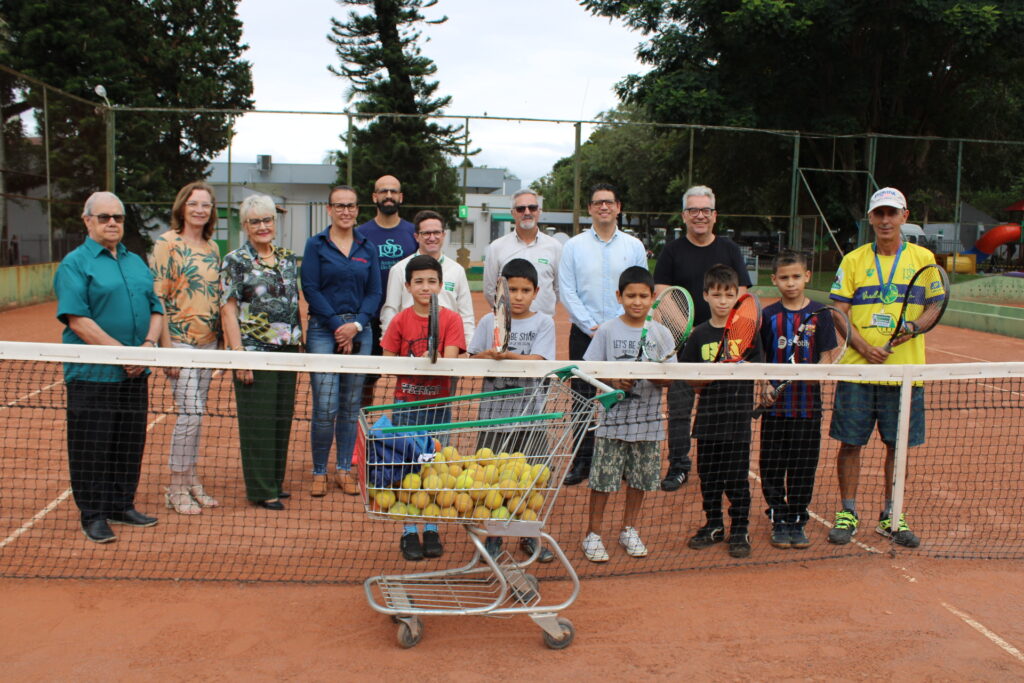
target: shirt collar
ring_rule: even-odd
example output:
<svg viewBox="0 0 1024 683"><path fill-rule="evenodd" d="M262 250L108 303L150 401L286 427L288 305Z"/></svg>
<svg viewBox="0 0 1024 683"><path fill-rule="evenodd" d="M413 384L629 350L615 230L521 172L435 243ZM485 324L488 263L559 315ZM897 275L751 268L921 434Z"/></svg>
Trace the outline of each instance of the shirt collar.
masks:
<svg viewBox="0 0 1024 683"><path fill-rule="evenodd" d="M605 241L597 234L595 229L591 226L589 230L595 240L602 244L610 244L616 240L619 236L621 232L620 228L617 225L615 229L612 236L609 240Z"/></svg>
<svg viewBox="0 0 1024 683"><path fill-rule="evenodd" d="M110 254L108 249L91 237L87 235L84 245L92 257L96 257L104 253ZM117 256L120 257L128 252L127 248L120 241L116 247Z"/></svg>
<svg viewBox="0 0 1024 683"><path fill-rule="evenodd" d="M247 240L241 247L246 253L250 260L255 261L259 259L259 255L250 241ZM274 255L279 258L284 256L286 252L285 248L275 244L272 246Z"/></svg>

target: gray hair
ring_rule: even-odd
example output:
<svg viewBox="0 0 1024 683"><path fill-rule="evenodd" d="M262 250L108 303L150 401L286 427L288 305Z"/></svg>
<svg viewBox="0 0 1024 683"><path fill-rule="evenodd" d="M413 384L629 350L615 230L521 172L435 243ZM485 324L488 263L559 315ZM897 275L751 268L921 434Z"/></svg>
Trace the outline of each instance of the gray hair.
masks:
<svg viewBox="0 0 1024 683"><path fill-rule="evenodd" d="M124 206L120 199L113 193L106 191L98 191L90 195L85 202L82 217L89 217L93 215L92 210L93 207L96 202L102 199L112 199L116 201L120 204L122 213L124 213Z"/></svg>
<svg viewBox="0 0 1024 683"><path fill-rule="evenodd" d="M703 185L695 185L686 190L682 197L682 208L686 208L688 198L702 196L710 198L712 206L711 208L714 209L716 204L715 196L710 187Z"/></svg>
<svg viewBox="0 0 1024 683"><path fill-rule="evenodd" d="M276 207L274 201L270 196L263 194L254 194L243 199L239 206L239 218L242 225L248 220L250 216L257 213L262 214L268 214L276 216Z"/></svg>
<svg viewBox="0 0 1024 683"><path fill-rule="evenodd" d="M515 192L512 197L513 206L516 199L520 196L528 194L533 196L539 200L540 196L537 192L528 188L524 188L526 189L521 189Z"/></svg>

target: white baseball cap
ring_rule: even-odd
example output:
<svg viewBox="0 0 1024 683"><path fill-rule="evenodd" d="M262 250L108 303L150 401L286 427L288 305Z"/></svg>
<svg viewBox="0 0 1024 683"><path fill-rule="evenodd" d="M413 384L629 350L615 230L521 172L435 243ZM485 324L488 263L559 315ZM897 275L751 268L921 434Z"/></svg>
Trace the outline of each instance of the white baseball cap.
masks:
<svg viewBox="0 0 1024 683"><path fill-rule="evenodd" d="M907 210L907 203L904 195L897 189L890 187L885 187L875 192L871 197L868 212L874 211L878 207L883 206L892 207L902 211Z"/></svg>

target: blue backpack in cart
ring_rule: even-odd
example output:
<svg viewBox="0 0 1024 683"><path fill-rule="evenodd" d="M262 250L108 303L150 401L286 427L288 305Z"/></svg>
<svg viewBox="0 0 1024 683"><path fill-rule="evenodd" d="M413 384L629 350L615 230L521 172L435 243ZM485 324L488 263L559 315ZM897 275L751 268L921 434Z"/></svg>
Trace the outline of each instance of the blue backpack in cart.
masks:
<svg viewBox="0 0 1024 683"><path fill-rule="evenodd" d="M394 426L389 417L385 415L376 421L370 431L368 442L366 472L367 470L367 486L371 488L390 488L399 485L406 474L419 471L421 454L434 454L433 440L424 431L411 429L407 432L385 434L382 430Z"/></svg>

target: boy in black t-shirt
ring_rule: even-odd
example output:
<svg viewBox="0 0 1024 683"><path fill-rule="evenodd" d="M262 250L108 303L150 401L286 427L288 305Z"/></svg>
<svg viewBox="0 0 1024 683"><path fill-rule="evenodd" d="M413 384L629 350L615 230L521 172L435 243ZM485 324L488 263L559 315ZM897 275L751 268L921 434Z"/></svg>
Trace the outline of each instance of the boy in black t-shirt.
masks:
<svg viewBox="0 0 1024 683"><path fill-rule="evenodd" d="M751 433L751 413L754 403L754 382L750 380L718 380L711 382L691 382L700 395L693 433L697 440L697 467L706 522L688 542L690 549L704 549L725 540L722 503L723 494L729 498L731 525L728 541L730 556L738 558L749 556L751 549L748 532L749 512L751 496L748 479ZM715 359L729 314L738 297L739 283L737 272L728 266L716 264L705 273L703 296L710 306L711 318L695 328L684 347L681 359L685 362L711 362ZM755 362L761 361L760 342L756 340L754 347L745 360Z"/></svg>

